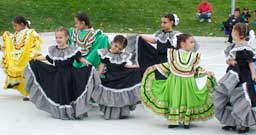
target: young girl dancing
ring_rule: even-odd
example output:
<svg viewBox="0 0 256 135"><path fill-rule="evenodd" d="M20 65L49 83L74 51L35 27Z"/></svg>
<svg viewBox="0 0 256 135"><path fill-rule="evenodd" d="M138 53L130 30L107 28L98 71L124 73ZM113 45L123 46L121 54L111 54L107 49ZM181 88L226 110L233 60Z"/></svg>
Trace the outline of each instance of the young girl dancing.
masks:
<svg viewBox="0 0 256 135"><path fill-rule="evenodd" d="M97 53L97 50L100 49L104 48L108 48L109 45L108 36L107 36L100 30L94 30L92 27L91 22L89 18L86 13L80 12L74 18L75 27L69 29L69 39L68 43L70 46L74 46L79 48L81 49L81 53L87 61L86 60L87 64L90 64L96 67L100 64L100 59ZM81 68L82 67L86 65L78 61L79 62L75 61L74 62L73 66L77 68Z"/></svg>
<svg viewBox="0 0 256 135"><path fill-rule="evenodd" d="M68 34L68 30L64 28L59 28L55 33L56 41L58 46L53 46L49 47L47 57L39 57L35 60L30 61L25 71L26 84L26 88L30 96L31 102L35 104L37 108L38 108L51 114L54 118L63 119L79 119L87 116L87 112L90 110L91 106L88 102L89 102L91 96L91 92L97 87L100 81L98 75L93 67L87 66L78 69L72 66L74 60L85 63L86 65L86 60L83 58L79 49L73 46L68 48L67 42L69 37ZM43 62L38 60L46 60L50 63Z"/></svg>
<svg viewBox="0 0 256 135"><path fill-rule="evenodd" d="M137 65L132 65L131 60L130 62L131 54L125 53L123 51L127 45L127 39L121 35L116 35L110 45L110 49L102 49L98 50L99 55L101 59L101 63L99 67L99 71L102 77L101 79L102 83L97 90L94 91L92 96L95 101L99 104L101 110L104 114L104 119L121 119L126 118L130 115L130 111L134 110L136 105L140 102L140 98L139 94L141 77L140 72Z"/></svg>
<svg viewBox="0 0 256 135"><path fill-rule="evenodd" d="M168 62L152 66L147 69L144 75L141 86L141 92L142 100L145 106L149 108L158 114L165 116L169 122L168 128L173 128L179 126L179 123L183 125L185 129L188 129L191 122L194 121L209 119L213 116L213 111L212 90L215 84L215 80L212 73L204 70L198 66L200 61L200 53L191 51L195 48L195 43L194 39L191 35L187 34L182 34L177 37L177 49L168 49ZM204 75L208 75L207 80L203 87L200 89L196 82L196 78L204 76ZM156 73L160 73L168 79L165 80L156 80Z"/></svg>
<svg viewBox="0 0 256 135"><path fill-rule="evenodd" d="M221 128L224 130L228 130L233 129L234 131L237 127L239 133L245 133L249 131L249 127L256 124L255 112L256 100L255 89L254 84L256 80L256 77L254 68L253 59L255 55L255 51L249 46L246 40L248 31L249 31L248 26L244 23L238 23L234 25L232 32L232 36L235 42L235 45L227 51L227 61L226 61L229 66L226 73L220 80L216 88L215 89L214 96L215 116L221 123L225 125Z"/></svg>
<svg viewBox="0 0 256 135"><path fill-rule="evenodd" d="M3 37L3 56L2 61L4 70L7 76L6 79L4 88L13 88L18 90L24 97L24 101L28 100L27 95L28 97L28 94L25 89L25 85L24 82L25 82L23 74L26 66L29 61L30 60L36 57L41 55L40 51L41 49L42 41L39 35L35 30L31 29L30 28L30 21L26 20L26 18L22 16L16 16L12 21L13 28L17 31L13 34L9 32L4 32Z"/></svg>
<svg viewBox="0 0 256 135"><path fill-rule="evenodd" d="M175 14L166 14L161 17L161 29L156 32L153 36L148 36L142 35L137 37L137 41L136 45L137 51L137 61L140 66L141 72L144 73L144 72L149 66L162 63L167 62L167 49L170 48L176 48L177 42L177 35L181 34L181 32L175 30L175 28L179 23L179 17ZM199 49L197 43L196 46L194 50L195 50Z"/></svg>

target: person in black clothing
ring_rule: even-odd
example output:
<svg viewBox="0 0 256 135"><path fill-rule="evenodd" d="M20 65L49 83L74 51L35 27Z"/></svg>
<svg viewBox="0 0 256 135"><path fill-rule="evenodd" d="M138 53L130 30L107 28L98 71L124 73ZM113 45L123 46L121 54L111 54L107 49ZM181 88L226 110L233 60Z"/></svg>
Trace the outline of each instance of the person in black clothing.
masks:
<svg viewBox="0 0 256 135"><path fill-rule="evenodd" d="M93 90L92 97L95 102L99 104L99 109L104 115L104 119L108 120L113 119L124 119L129 117L131 111L135 110L137 104L140 103L140 86L141 78L139 66L131 62L131 54L123 52L127 45L127 39L121 35L116 35L112 41L109 49L100 49L97 51L101 59L101 63L98 68L101 78L101 83L97 90Z"/></svg>
<svg viewBox="0 0 256 135"><path fill-rule="evenodd" d="M87 116L87 112L93 107L89 103L91 96L92 91L99 86L100 80L97 73L95 68L89 65L78 69L73 67L74 60L87 64L85 59L82 55L79 48L74 46L68 47L67 42L69 37L67 28L60 27L55 33L55 36L57 45L50 46L48 49L48 54L45 56L38 57L30 61L27 66L24 73L25 78L26 82L26 89L30 96L30 100L37 108L41 110L49 113L55 118L64 120L68 120L81 119Z"/></svg>
<svg viewBox="0 0 256 135"><path fill-rule="evenodd" d="M233 130L237 129L239 133L248 133L251 126L256 125L256 121L255 116L256 112L254 109L256 106L256 99L255 84L256 78L254 60L255 53L254 49L250 47L250 46L246 40L249 29L247 24L243 23L238 23L234 25L232 33L235 42L233 48L226 52L227 59L226 62L229 66L226 73L219 81L218 85L214 89L214 101L215 115L218 120L224 125L226 125L221 128L224 130Z"/></svg>
<svg viewBox="0 0 256 135"><path fill-rule="evenodd" d="M241 15L245 22L249 24L251 16L249 12L249 9L248 8L244 8L242 15Z"/></svg>
<svg viewBox="0 0 256 135"><path fill-rule="evenodd" d="M143 74L146 69L151 66L157 64L167 62L167 49L170 48L176 48L176 43L175 41L177 40L176 36L182 33L173 29L178 25L179 21L178 15L174 14L167 14L161 17L161 29L154 33L154 36L145 36L143 35L139 36L136 44L138 45L137 48L138 48L137 53L137 59L139 66L140 64L141 73Z"/></svg>
<svg viewBox="0 0 256 135"><path fill-rule="evenodd" d="M233 43L233 39L231 34L232 32L233 26L238 23L243 22L244 22L243 18L241 17L240 10L239 8L236 8L234 13L235 14L228 18L229 19L225 22L224 23L225 30L226 28L229 32L228 42L232 44Z"/></svg>

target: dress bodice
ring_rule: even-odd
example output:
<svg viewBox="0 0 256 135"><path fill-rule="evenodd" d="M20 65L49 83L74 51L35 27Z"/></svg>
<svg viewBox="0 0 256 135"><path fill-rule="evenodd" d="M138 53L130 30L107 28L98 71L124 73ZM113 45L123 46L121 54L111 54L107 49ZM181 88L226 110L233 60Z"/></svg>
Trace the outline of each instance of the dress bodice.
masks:
<svg viewBox="0 0 256 135"><path fill-rule="evenodd" d="M79 61L80 56L81 58L81 53L79 49L76 47L69 47L61 49L56 46L52 46L48 48L48 55L46 57L47 60L51 63L57 67L71 67L74 61L74 60L78 60Z"/></svg>

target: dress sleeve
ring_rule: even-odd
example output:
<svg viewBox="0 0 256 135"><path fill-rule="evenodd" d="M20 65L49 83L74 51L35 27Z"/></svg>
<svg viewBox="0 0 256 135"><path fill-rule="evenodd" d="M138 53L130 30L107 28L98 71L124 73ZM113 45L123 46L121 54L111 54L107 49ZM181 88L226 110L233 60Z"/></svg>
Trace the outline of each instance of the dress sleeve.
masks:
<svg viewBox="0 0 256 135"><path fill-rule="evenodd" d="M169 47L170 48L175 49L174 45L173 47L172 45L168 40L166 43L162 43L159 41L157 41L157 53L160 54L166 54L166 53Z"/></svg>
<svg viewBox="0 0 256 135"><path fill-rule="evenodd" d="M241 64L248 63L253 61L254 53L252 51L248 50L241 50L243 51L238 51L236 55L236 59L239 64Z"/></svg>
<svg viewBox="0 0 256 135"><path fill-rule="evenodd" d="M78 62L80 62L80 57L81 59L82 55L80 51L78 51L74 56L75 60Z"/></svg>
<svg viewBox="0 0 256 135"><path fill-rule="evenodd" d="M46 60L52 64L53 64L53 60L47 55L46 56Z"/></svg>
<svg viewBox="0 0 256 135"><path fill-rule="evenodd" d="M106 58L104 59L101 58L100 60L102 64L103 62L105 65L107 61Z"/></svg>
<svg viewBox="0 0 256 135"><path fill-rule="evenodd" d="M171 72L169 68L170 66L171 65L167 62L165 63L154 65L159 73L167 78Z"/></svg>

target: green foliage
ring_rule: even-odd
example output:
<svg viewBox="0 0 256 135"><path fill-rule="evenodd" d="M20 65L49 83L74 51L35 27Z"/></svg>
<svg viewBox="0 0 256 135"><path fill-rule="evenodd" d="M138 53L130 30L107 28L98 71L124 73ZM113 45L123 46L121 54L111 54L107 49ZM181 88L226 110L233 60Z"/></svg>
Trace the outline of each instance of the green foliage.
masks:
<svg viewBox="0 0 256 135"><path fill-rule="evenodd" d="M159 29L160 21L160 17L165 13L176 13L180 17L181 21L177 29L183 32L191 33L195 35L206 36L223 36L223 32L220 31L220 26L223 21L227 19L230 11L230 0L210 0L214 8L213 23L200 23L195 16L197 10L197 6L200 0L1 0L0 3L0 31L1 33L6 30L12 31L11 21L14 16L18 15L22 15L31 20L33 28L40 32L54 31L58 26L73 27L73 16L79 11L87 12L90 17L94 28L101 28L104 32L137 33L152 33ZM237 7L249 7L251 11L256 9L256 0L237 0Z"/></svg>

